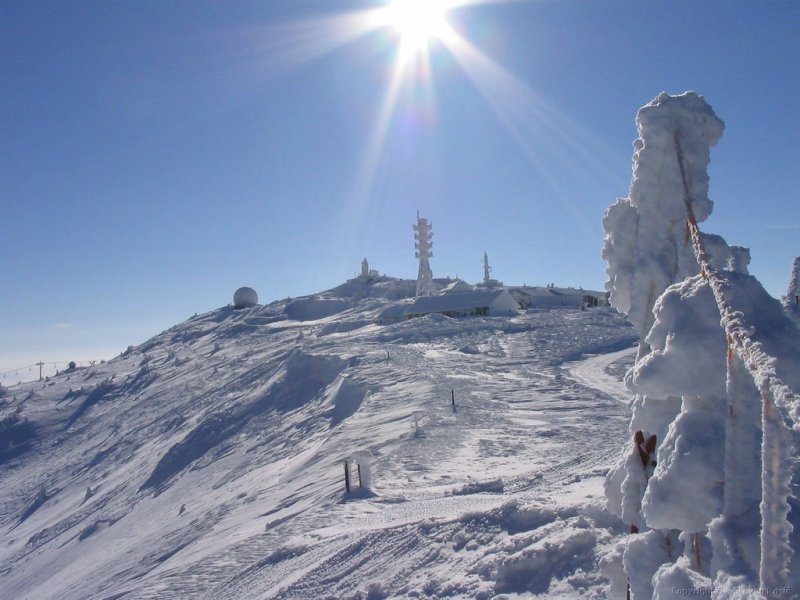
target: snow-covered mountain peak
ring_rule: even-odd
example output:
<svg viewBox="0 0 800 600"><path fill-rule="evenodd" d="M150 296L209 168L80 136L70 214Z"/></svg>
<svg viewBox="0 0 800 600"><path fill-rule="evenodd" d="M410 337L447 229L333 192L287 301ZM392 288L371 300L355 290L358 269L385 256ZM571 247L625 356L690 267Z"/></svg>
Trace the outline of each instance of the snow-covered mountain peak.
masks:
<svg viewBox="0 0 800 600"><path fill-rule="evenodd" d="M610 309L551 309L504 317L449 318L438 314L381 326L377 318L389 305L406 302L408 282L382 277L379 281L351 281L324 293L242 309L225 307L188 319L108 362L8 389L2 399L2 461L0 587L17 598L355 597L428 596L490 597L501 592L572 594L577 589L602 589L597 559L620 524L599 510L600 478L625 434L625 406L605 393L585 387L566 361L630 346L635 336L625 319ZM349 462L351 491L344 490L344 461ZM533 572L525 565L544 559L546 570ZM619 382L620 369L604 378ZM561 551L543 554L543 544Z"/></svg>

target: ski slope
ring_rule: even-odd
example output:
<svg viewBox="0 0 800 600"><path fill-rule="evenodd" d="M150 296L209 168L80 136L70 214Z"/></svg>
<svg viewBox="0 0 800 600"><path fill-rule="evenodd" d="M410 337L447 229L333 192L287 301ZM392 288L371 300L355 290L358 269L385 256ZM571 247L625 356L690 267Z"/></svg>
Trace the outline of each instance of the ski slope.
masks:
<svg viewBox="0 0 800 600"><path fill-rule="evenodd" d="M511 317L452 319L436 315L380 326L376 317L396 300L384 288L365 286L239 310L228 307L191 318L109 362L6 390L1 415L17 414L16 433L34 431L0 462L0 589L10 598L425 598L604 597L606 581L600 569L602 558L626 528L603 510L602 478L627 440L627 414L618 374L636 335L624 319L611 309L538 311ZM371 472L369 486L344 493L343 461Z"/></svg>

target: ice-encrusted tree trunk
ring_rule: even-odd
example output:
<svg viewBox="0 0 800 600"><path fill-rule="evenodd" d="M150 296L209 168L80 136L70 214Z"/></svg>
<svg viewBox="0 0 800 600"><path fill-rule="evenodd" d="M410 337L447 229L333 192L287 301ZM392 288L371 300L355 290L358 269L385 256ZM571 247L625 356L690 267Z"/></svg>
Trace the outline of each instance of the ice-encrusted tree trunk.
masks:
<svg viewBox="0 0 800 600"><path fill-rule="evenodd" d="M698 222L705 220L712 211L713 203L708 197L708 177L706 169L710 161L710 149L719 141L724 129L724 124L702 97L691 91L677 97L663 93L639 110L636 118L639 136L634 145L633 178L628 198L621 198L609 208L603 220L606 237L602 254L608 263L608 284L612 304L626 314L643 339L653 323L652 309L658 296L671 284L698 273L698 267L686 234L686 211L683 188L674 147L674 134L678 131L684 143L692 195L692 209Z"/></svg>
<svg viewBox="0 0 800 600"><path fill-rule="evenodd" d="M678 96L662 93L638 112L636 119L639 135L634 144L633 177L629 197L620 199L608 209L602 222L606 233L603 255L608 264L608 288L613 306L627 315L639 334L640 342L637 360L642 361L651 351L647 336L654 323L653 309L659 296L672 284L698 273L699 268L687 236L685 195L674 147L674 138L677 131L685 142L692 192L692 210L700 222L711 213L713 204L708 197L708 179L706 168L710 161L710 149L721 137L724 125L703 98L692 91ZM637 449L631 445L631 451L609 475L606 487L609 508L636 531L646 527L641 504L648 482L648 475L637 455ZM647 440L654 436L659 443L666 437L669 426L681 410L680 395L635 394L632 405L631 436L639 432ZM708 242L716 258L724 264L730 256L730 249L720 237L710 236ZM644 588L653 592L648 582ZM650 560L654 569L659 563Z"/></svg>
<svg viewBox="0 0 800 600"><path fill-rule="evenodd" d="M723 125L701 97L691 92L675 97L663 94L639 111L632 194L611 206L602 221L607 234L602 256L607 260L612 305L627 314L641 336L637 362L625 380L635 393L630 432L645 430L658 436L658 463L653 473L644 472L634 449L607 477L606 491L609 508L637 530L645 526L655 530L629 538L624 549L617 550L635 598L664 598L677 588L707 584L717 598L749 589L754 597L764 588L779 589L788 583L787 566L792 554L787 498L793 468L789 459L792 441L787 421L797 422L799 408L791 388L800 389L800 346L781 308L745 270L750 256L746 249L728 246L720 237L701 234L696 225L712 211L707 195L709 149L720 137Z"/></svg>

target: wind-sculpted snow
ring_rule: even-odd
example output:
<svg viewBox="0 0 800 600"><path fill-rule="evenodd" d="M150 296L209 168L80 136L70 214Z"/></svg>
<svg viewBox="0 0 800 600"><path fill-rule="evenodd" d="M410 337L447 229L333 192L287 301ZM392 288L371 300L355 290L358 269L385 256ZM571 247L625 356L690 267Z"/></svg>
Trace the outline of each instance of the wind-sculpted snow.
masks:
<svg viewBox="0 0 800 600"><path fill-rule="evenodd" d="M36 432L32 423L27 418L21 417L19 412L8 412L0 421L0 464L12 458L14 458L24 453L30 449L36 440Z"/></svg>
<svg viewBox="0 0 800 600"><path fill-rule="evenodd" d="M716 599L797 596L800 572L797 497L797 463L791 458L800 426L800 342L785 298L783 306L767 294L759 282L746 272L750 257L748 249L729 245L719 236L702 235L697 224L709 215L712 205L707 196L709 150L718 140L724 126L701 97L690 92L675 97L663 93L639 111L633 182L630 197L613 203L603 220L607 233L603 256L607 259L612 304L627 313L641 337L636 362L625 378L633 396L630 441L606 481L607 507L630 525L632 536L618 546L605 563L613 595L626 594L638 599L671 597L676 589L706 591Z"/></svg>
<svg viewBox="0 0 800 600"><path fill-rule="evenodd" d="M710 149L719 141L725 126L702 97L691 91L677 97L663 93L640 109L636 117L639 137L634 144L634 170L629 197L617 200L602 219L606 234L603 255L608 264L608 284L612 304L628 316L643 338L652 324L651 312L656 299L670 284L697 273L699 268L686 238L686 191L682 187L675 147L675 135L679 136L686 159L692 211L698 222L705 220L712 211L713 204L708 197L708 177L706 169L710 161ZM730 252L722 239L716 236L709 245L709 251L727 256Z"/></svg>
<svg viewBox="0 0 800 600"><path fill-rule="evenodd" d="M52 492L49 494L44 486L42 486L34 498L20 516L17 525L22 523L31 516L44 504L58 492Z"/></svg>
<svg viewBox="0 0 800 600"><path fill-rule="evenodd" d="M324 299L310 298L295 300L287 305L285 311L288 317L291 319L302 321L312 321L317 320L337 314L353 307L352 302L344 299Z"/></svg>
<svg viewBox="0 0 800 600"><path fill-rule="evenodd" d="M66 422L65 427L68 428L78 421L91 407L105 399L113 398L118 391L115 385L112 384L110 380L106 380L97 385L82 401Z"/></svg>
<svg viewBox="0 0 800 600"><path fill-rule="evenodd" d="M565 359L631 344L636 334L623 317L610 309L537 311L512 317L456 319L430 317L378 326L378 316L408 285L387 278L373 297L369 285L345 285L344 311L304 320L292 319L285 310L295 299L239 310L228 307L193 317L108 362L6 390L0 414L9 431L25 426L0 467L0 589L11 598L314 598L447 597L490 598L500 593L543 593L555 598L600 593L606 581L596 563L621 534L621 522L598 509L601 479L625 433L626 409L620 402L574 378ZM343 461L352 466L351 494L344 494ZM314 296L331 303L338 299L333 290ZM358 489L357 466L361 465L364 488Z"/></svg>
<svg viewBox="0 0 800 600"><path fill-rule="evenodd" d="M301 407L309 402L347 366L347 362L338 357L315 357L299 351L290 355L277 378L275 372L267 378L268 384L263 394L252 395L250 400L237 404L232 400L223 410L209 414L179 442L172 446L158 463L153 472L139 489L158 488L165 482L178 474L192 463L242 430L254 418L267 411L287 412ZM340 420L356 411L357 406L351 407L353 391L338 405L334 414ZM347 393L340 390L338 396Z"/></svg>

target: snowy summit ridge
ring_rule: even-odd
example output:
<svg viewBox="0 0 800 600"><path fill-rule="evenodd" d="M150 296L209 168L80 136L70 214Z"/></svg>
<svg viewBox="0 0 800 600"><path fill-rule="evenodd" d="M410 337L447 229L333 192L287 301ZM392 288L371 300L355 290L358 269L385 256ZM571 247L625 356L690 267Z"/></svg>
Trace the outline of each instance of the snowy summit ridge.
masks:
<svg viewBox="0 0 800 600"><path fill-rule="evenodd" d="M601 475L625 430L625 406L572 373L572 361L593 353L629 348L635 334L622 316L610 309L551 308L498 317L450 318L437 314L381 326L377 321L383 310L408 304L416 282L377 277L352 280L327 292L241 309L227 306L192 318L105 363L7 389L0 401L2 428L14 443L0 445L0 532L0 587L7 598L287 598L490 597L505 593L569 598L579 590L599 592L605 583L596 563L622 525L600 509ZM596 378L621 395L619 376L604 375L598 365ZM588 437L598 441L575 457L575 444ZM351 493L344 492L343 462L351 469Z"/></svg>

